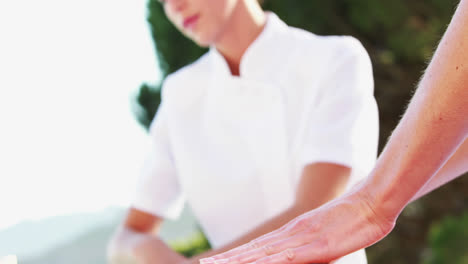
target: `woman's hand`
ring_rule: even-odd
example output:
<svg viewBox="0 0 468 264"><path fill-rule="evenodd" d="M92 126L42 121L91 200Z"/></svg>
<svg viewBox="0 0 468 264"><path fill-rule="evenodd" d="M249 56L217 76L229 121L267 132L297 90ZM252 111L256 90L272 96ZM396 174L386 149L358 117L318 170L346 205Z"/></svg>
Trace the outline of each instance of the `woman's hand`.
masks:
<svg viewBox="0 0 468 264"><path fill-rule="evenodd" d="M133 249L133 253L137 260L137 264L181 264L185 262L186 258L176 252L167 246L163 241L156 237L149 236L147 237Z"/></svg>
<svg viewBox="0 0 468 264"><path fill-rule="evenodd" d="M151 234L135 232L125 228L121 228L114 237L108 247L108 262L112 264L181 264L186 263L187 259L174 251L166 245L163 241Z"/></svg>
<svg viewBox="0 0 468 264"><path fill-rule="evenodd" d="M374 206L361 190L349 194L337 200L332 201L317 209L302 215L277 230L252 241L248 244L236 248L225 253L201 260L200 263L217 263L240 264L254 263L261 264L308 263L328 263L350 253L369 246L380 240L393 229L396 217L389 219L383 217L375 211Z"/></svg>

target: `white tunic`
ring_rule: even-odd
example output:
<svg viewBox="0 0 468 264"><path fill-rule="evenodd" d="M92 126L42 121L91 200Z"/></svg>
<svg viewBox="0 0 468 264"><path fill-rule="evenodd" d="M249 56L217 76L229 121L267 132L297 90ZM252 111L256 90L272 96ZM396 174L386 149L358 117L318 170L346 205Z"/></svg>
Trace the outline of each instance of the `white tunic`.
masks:
<svg viewBox="0 0 468 264"><path fill-rule="evenodd" d="M269 14L267 25L261 34L247 50L240 64L240 77L232 76L224 59L214 48L194 63L168 76L163 86L162 103L150 129L152 140L151 152L144 166L133 207L167 218L176 218L182 210L184 202L188 202L213 247L222 246L290 207L294 200L296 188L305 165L317 162L329 162L343 165L353 168L348 188L365 177L373 167L376 157L378 138L378 116L376 103L373 94L373 80L371 62L365 50L357 40L351 37L335 36L325 37L287 26L275 14ZM366 263L363 250L337 263Z"/></svg>

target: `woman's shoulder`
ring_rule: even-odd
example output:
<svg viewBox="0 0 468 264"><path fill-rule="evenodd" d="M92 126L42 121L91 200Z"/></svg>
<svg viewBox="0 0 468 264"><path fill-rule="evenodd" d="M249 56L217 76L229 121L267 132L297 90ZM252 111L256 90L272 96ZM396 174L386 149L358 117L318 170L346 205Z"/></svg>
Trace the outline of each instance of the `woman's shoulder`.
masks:
<svg viewBox="0 0 468 264"><path fill-rule="evenodd" d="M194 62L189 64L170 74L164 79L162 89L162 96L166 98L168 94L181 94L202 88L206 84L204 83L207 79L207 75L209 74L209 70L208 53L206 53Z"/></svg>
<svg viewBox="0 0 468 264"><path fill-rule="evenodd" d="M206 53L195 61L187 65L168 75L164 81L164 85L186 84L194 81L194 79L198 79L204 75L208 74L208 53Z"/></svg>
<svg viewBox="0 0 468 264"><path fill-rule="evenodd" d="M290 69L305 76L309 76L312 71L318 76L328 76L328 73L343 63L355 61L370 61L369 56L366 50L359 40L351 36L341 35L327 35L329 36L318 35L299 28L289 27L288 34L288 44L282 48L289 54L285 54L290 61L289 65L292 65Z"/></svg>
<svg viewBox="0 0 468 264"><path fill-rule="evenodd" d="M301 50L316 57L318 54L323 55L333 56L337 54L339 55L356 54L365 54L367 53L359 40L352 36L344 35L318 35L303 29L293 27L289 27L289 34L293 44L299 50Z"/></svg>

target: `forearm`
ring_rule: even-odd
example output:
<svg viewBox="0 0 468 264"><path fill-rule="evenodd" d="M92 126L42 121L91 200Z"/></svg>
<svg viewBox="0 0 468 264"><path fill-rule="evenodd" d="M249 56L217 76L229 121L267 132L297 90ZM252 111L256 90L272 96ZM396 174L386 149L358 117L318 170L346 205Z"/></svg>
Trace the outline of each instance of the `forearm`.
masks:
<svg viewBox="0 0 468 264"><path fill-rule="evenodd" d="M437 174L432 177L417 194L413 197L411 201L416 200L430 192L460 176L468 171L468 137L452 156L443 167L443 168L439 170Z"/></svg>
<svg viewBox="0 0 468 264"><path fill-rule="evenodd" d="M122 224L117 229L108 244L107 249L108 263L121 263L123 258L129 261L135 261L137 256L137 250L146 247L146 244L150 244L158 240L155 234L156 234L162 224L163 219L159 217L139 210L134 208L130 208Z"/></svg>
<svg viewBox="0 0 468 264"><path fill-rule="evenodd" d="M138 245L139 242L149 236L151 236L159 231L163 221L163 219L159 217L139 210L134 208L130 208L122 224L118 227L110 241L107 249L113 252L117 252L118 250L127 252Z"/></svg>
<svg viewBox="0 0 468 264"><path fill-rule="evenodd" d="M155 264L164 263L179 264L186 263L187 259L170 248L166 243L156 236L150 233L143 233L123 227L115 234L113 241L109 244L108 253L108 263L134 263L145 264L150 263Z"/></svg>
<svg viewBox="0 0 468 264"><path fill-rule="evenodd" d="M468 131L468 88L468 0L463 0L437 50L433 60L429 66L411 103L403 118L391 137L368 181L364 184L364 188L369 195L370 200L385 218L396 218L404 207L441 168L457 149L465 139ZM440 176L447 177L447 173Z"/></svg>
<svg viewBox="0 0 468 264"><path fill-rule="evenodd" d="M107 254L109 263L119 263L123 258L135 261L135 258L133 252L136 247L144 237L138 233L124 226L120 226L116 231L110 241L107 247Z"/></svg>

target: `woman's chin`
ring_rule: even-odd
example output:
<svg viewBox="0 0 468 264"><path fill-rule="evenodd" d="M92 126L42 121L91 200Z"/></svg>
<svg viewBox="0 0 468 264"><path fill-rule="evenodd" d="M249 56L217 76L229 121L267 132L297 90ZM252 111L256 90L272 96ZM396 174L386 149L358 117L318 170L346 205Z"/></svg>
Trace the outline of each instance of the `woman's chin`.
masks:
<svg viewBox="0 0 468 264"><path fill-rule="evenodd" d="M205 48L211 46L214 42L213 37L209 36L209 34L204 34L201 32L196 32L198 33L192 32L183 32L185 33L184 35L190 39L199 46Z"/></svg>
<svg viewBox="0 0 468 264"><path fill-rule="evenodd" d="M193 36L191 39L199 46L205 48L211 46L211 44L214 42L211 39L205 38L198 36Z"/></svg>

